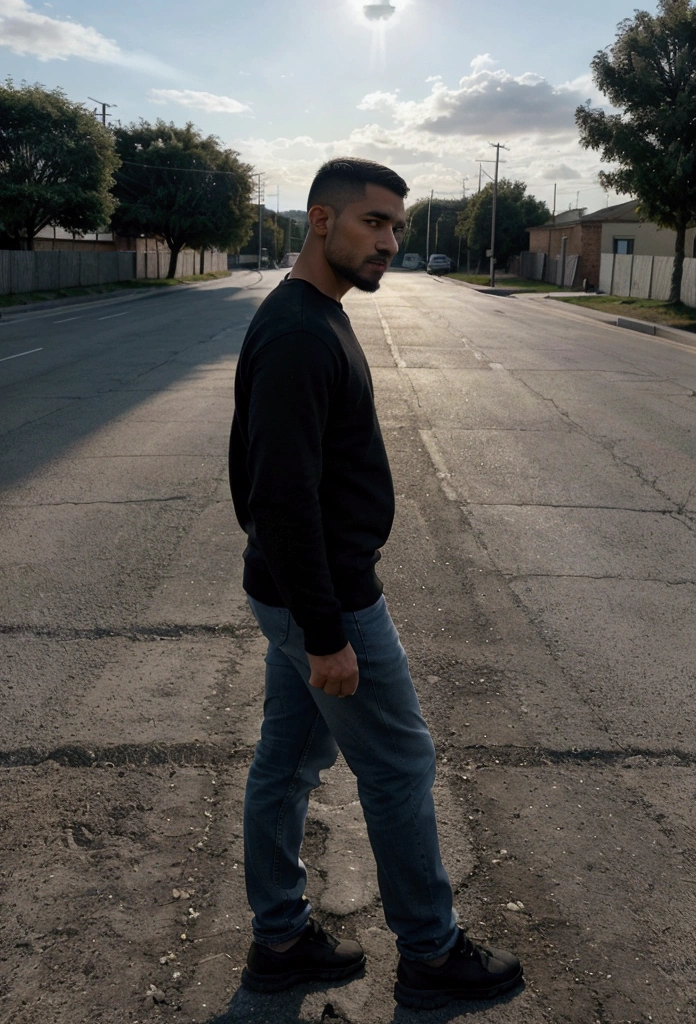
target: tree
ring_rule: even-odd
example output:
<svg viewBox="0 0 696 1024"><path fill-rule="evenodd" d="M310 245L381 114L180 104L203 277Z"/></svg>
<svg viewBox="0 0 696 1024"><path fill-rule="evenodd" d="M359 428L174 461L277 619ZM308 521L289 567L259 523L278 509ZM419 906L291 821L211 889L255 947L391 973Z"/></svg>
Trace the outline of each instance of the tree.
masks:
<svg viewBox="0 0 696 1024"><path fill-rule="evenodd" d="M696 24L696 10L689 0L659 0L657 16L637 10L635 16L620 23L614 45L596 54L591 65L595 84L619 112L611 113L585 105L576 109L576 120L583 146L601 151L603 159L618 165L616 170L599 172L602 186L637 197L641 213L661 226L676 231L675 255L670 298L671 303L680 301L686 230L696 214Z"/></svg>
<svg viewBox="0 0 696 1024"><path fill-rule="evenodd" d="M282 254L286 233L283 228L284 216L277 217L276 212L268 210L264 205L262 215L262 248L266 249L270 260L274 260L277 254L279 259ZM253 218L250 238L239 250L240 254L258 256L258 238L259 234L258 227L258 205L254 205L252 214Z"/></svg>
<svg viewBox="0 0 696 1024"><path fill-rule="evenodd" d="M427 230L428 208L430 204L430 253L440 253L448 255L456 263L459 252L459 241L455 234L458 216L466 209L467 199L463 197L459 199L443 199L433 198L431 204L429 199L421 199L408 208L406 220L406 229L403 248L403 252L417 252L425 255L427 247Z"/></svg>
<svg viewBox="0 0 696 1024"><path fill-rule="evenodd" d="M526 193L527 185L523 182L502 178L498 183L497 194L495 255L499 264L505 264L511 257L528 248L526 229L546 222L551 214L545 203ZM482 190L471 197L467 208L458 220L457 231L466 240L469 248L477 252L479 268L490 246L491 238L493 194L493 183L488 183Z"/></svg>
<svg viewBox="0 0 696 1024"><path fill-rule="evenodd" d="M215 136L204 137L190 121L182 128L160 120L153 124L143 121L115 130L116 148L123 162L116 176L115 194L119 204L113 218L114 229L129 235L154 235L164 238L170 250L168 277L175 277L178 254L186 246L195 249L238 249L249 237L254 217L250 199L253 188L250 166L240 162L238 152L223 148Z"/></svg>
<svg viewBox="0 0 696 1024"><path fill-rule="evenodd" d="M73 232L96 231L108 221L114 206L110 190L113 183L112 175L118 163L112 136L82 105L71 102L59 88L49 91L38 84L15 86L10 78L0 88L0 226L11 248L33 249L35 236L47 225L56 225Z"/></svg>

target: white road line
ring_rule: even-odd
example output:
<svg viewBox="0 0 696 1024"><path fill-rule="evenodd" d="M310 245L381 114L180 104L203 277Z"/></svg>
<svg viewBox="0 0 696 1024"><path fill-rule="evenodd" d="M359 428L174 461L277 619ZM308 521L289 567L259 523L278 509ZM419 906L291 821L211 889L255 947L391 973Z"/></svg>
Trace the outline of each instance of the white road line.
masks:
<svg viewBox="0 0 696 1024"><path fill-rule="evenodd" d="M401 369L407 368L407 364L402 358L398 349L393 340L389 326L381 311L377 301L373 300L375 305L376 311L382 327L386 342L390 350L392 356L397 367Z"/></svg>
<svg viewBox="0 0 696 1024"><path fill-rule="evenodd" d="M104 320L122 316L127 315L127 311L107 316L98 318L98 320Z"/></svg>
<svg viewBox="0 0 696 1024"><path fill-rule="evenodd" d="M42 348L38 348L33 350L29 350L9 356L1 358L0 361L4 361L37 352L42 351Z"/></svg>
<svg viewBox="0 0 696 1024"><path fill-rule="evenodd" d="M433 432L431 431L420 429L419 434L434 466L441 488L450 501L455 501L459 500L458 495L451 483L451 475L448 469L443 455L438 445Z"/></svg>
<svg viewBox="0 0 696 1024"><path fill-rule="evenodd" d="M82 317L75 317L71 318L68 318L63 320L55 321L52 323L57 324L73 321Z"/></svg>

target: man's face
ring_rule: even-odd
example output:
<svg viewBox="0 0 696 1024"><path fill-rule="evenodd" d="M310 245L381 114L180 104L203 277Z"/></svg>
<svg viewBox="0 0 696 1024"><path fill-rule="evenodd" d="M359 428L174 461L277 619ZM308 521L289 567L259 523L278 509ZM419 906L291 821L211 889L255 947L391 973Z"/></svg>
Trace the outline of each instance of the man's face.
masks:
<svg viewBox="0 0 696 1024"><path fill-rule="evenodd" d="M358 201L347 204L340 213L329 218L324 252L327 261L336 275L363 291L374 292L380 287L381 279L396 253L402 240L405 227L404 201L388 189L369 183L365 189L365 196Z"/></svg>

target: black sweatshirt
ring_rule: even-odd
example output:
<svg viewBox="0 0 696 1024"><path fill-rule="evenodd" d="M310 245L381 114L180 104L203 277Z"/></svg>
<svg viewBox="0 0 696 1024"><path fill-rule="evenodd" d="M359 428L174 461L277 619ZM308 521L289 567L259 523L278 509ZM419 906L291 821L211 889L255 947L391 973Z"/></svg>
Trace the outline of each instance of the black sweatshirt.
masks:
<svg viewBox="0 0 696 1024"><path fill-rule="evenodd" d="M301 279L285 279L263 302L251 322L240 353L235 380L235 409L230 444L230 481L236 517L248 537L243 585L248 594L262 603L287 608L304 631L306 651L317 656L335 653L347 644L340 613L370 607L383 591L374 567L391 530L394 513L394 494L389 466L374 406L372 382L368 364L341 304Z"/></svg>

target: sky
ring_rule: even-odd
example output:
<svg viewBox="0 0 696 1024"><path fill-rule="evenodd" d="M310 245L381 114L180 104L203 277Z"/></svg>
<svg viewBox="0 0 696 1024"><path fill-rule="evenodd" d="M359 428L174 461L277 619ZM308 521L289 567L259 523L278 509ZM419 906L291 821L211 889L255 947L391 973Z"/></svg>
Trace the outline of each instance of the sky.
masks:
<svg viewBox="0 0 696 1024"><path fill-rule="evenodd" d="M213 134L264 176L266 205L283 209L303 208L314 171L329 157L353 155L378 160L403 174L412 189L408 202L427 196L455 197L471 193L494 172L492 143L502 143L500 175L527 183L529 192L553 207L554 183L557 188L557 212L580 206L592 211L623 199L598 186L599 154L581 148L573 114L578 104L608 105L592 82L590 64L595 52L612 44L619 22L633 15L636 0L585 0L581 5L553 0L151 0L122 0L108 5L90 0L0 0L0 75L61 88L73 99L93 109L91 98L113 104L109 113L124 124L139 120L193 121L205 134ZM640 6L654 14L656 0Z"/></svg>

